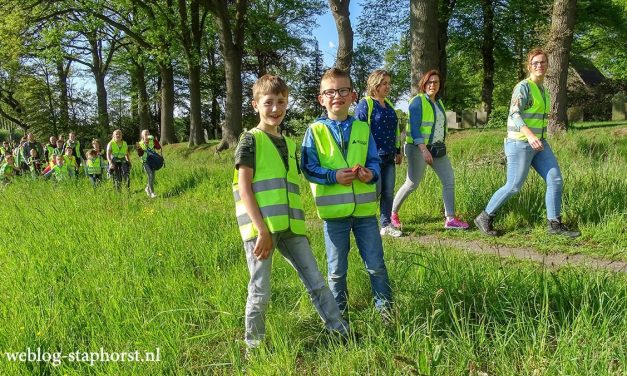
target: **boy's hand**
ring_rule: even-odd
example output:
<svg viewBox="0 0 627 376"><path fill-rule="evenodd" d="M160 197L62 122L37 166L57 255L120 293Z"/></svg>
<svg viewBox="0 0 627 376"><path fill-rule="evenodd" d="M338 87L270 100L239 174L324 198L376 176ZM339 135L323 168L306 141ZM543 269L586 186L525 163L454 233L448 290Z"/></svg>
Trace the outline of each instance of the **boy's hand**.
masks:
<svg viewBox="0 0 627 376"><path fill-rule="evenodd" d="M396 165L400 165L402 162L402 155L403 154L399 153L395 155L395 163Z"/></svg>
<svg viewBox="0 0 627 376"><path fill-rule="evenodd" d="M358 172L357 176L360 181L364 183L367 183L371 181L373 177L373 174L371 170L367 168L363 167L361 167Z"/></svg>
<svg viewBox="0 0 627 376"><path fill-rule="evenodd" d="M342 169L338 169L336 172L336 179L338 183L347 186L349 186L356 177L357 174L350 168L346 168Z"/></svg>
<svg viewBox="0 0 627 376"><path fill-rule="evenodd" d="M257 238L255 246L253 253L257 258L259 260L263 260L267 258L269 254L273 247L272 238L271 234L268 232L260 232Z"/></svg>

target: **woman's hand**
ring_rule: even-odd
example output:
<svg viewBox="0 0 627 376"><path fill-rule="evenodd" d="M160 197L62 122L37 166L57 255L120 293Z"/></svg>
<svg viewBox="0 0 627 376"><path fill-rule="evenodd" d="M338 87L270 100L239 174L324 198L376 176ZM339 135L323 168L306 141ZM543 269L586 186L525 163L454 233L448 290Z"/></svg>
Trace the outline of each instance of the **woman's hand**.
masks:
<svg viewBox="0 0 627 376"><path fill-rule="evenodd" d="M424 144L421 144L419 147L422 153L423 157L425 161L428 165L431 165L433 161L433 157Z"/></svg>
<svg viewBox="0 0 627 376"><path fill-rule="evenodd" d="M530 137L529 136L527 137L529 145L536 151L541 151L543 150L543 146L542 141L538 138L534 136Z"/></svg>

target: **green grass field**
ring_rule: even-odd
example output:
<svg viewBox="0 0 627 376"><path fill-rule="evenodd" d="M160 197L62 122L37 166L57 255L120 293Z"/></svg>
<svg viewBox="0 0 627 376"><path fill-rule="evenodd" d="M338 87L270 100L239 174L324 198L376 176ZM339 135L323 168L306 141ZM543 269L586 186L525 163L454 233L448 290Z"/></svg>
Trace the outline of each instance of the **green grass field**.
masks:
<svg viewBox="0 0 627 376"><path fill-rule="evenodd" d="M182 144L165 148L167 167L157 173L157 199L149 200L143 190L145 178L136 159L133 168L131 193L116 194L108 184L94 191L86 179L65 184L17 179L0 192L2 207L0 211L0 375L156 375L161 374L346 375L627 375L627 275L572 267L546 268L529 262L468 254L465 250L437 245L420 245L405 238L383 241L398 314L395 324L386 328L372 308L369 281L357 253L351 251L349 277L351 323L361 339L344 345L327 336L296 274L280 256L274 258L272 303L267 314L268 337L264 347L249 361L244 361L243 320L248 274L235 218L231 191L232 151L215 154L213 145L190 150ZM627 261L627 126L618 124L577 125L574 130L551 141L564 175L564 217L568 223L576 223L584 235L574 240L546 236L543 197L544 183L532 172L521 193L507 204L495 225L506 233L498 239L485 239L474 229L464 232L444 232L439 183L431 170L400 212L407 232L415 236L429 235L530 248L543 252L577 253ZM457 208L460 216L470 222L505 179L502 130L467 130L450 135L449 149L456 175ZM72 362L69 353L99 352L101 348L108 353L159 351L159 362L118 361ZM326 274L321 222L316 218L310 192L303 178L302 183L311 242L322 271ZM59 362L11 361L6 354L36 350L66 355ZM398 170L397 188L404 180L405 166Z"/></svg>

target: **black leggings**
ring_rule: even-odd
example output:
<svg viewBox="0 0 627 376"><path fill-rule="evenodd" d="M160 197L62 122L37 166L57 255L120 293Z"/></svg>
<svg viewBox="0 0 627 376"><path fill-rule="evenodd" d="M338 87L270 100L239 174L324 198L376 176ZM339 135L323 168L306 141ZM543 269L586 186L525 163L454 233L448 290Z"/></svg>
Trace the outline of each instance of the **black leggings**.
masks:
<svg viewBox="0 0 627 376"><path fill-rule="evenodd" d="M121 161L117 160L118 161L114 160L113 163L114 168L112 174L115 190L120 191L122 183L125 182L128 189L130 189L130 164L125 160Z"/></svg>

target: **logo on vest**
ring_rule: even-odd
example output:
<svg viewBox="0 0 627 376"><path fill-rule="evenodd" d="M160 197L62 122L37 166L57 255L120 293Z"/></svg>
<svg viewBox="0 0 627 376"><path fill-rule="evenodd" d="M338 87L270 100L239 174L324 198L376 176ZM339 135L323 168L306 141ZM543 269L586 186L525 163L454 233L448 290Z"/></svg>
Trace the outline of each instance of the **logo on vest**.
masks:
<svg viewBox="0 0 627 376"><path fill-rule="evenodd" d="M357 143L365 146L366 144L367 146L367 142L366 141L358 140L353 140L352 144L356 144Z"/></svg>

